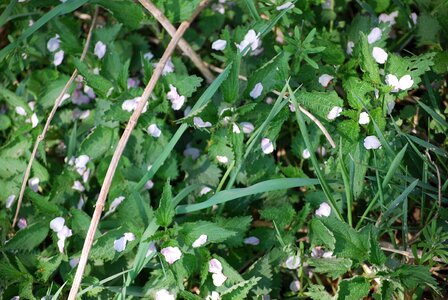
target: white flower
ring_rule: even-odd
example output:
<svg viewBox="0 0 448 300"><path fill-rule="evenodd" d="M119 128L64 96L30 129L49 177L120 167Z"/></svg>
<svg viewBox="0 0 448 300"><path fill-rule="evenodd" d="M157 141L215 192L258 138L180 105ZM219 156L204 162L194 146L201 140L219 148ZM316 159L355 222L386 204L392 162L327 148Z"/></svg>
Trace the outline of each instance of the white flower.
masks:
<svg viewBox="0 0 448 300"><path fill-rule="evenodd" d="M132 233L130 232L126 232L128 233L124 233L124 235L120 238L114 241L114 248L117 252L121 252L124 251L126 246L127 242L135 240L135 235Z"/></svg>
<svg viewBox="0 0 448 300"><path fill-rule="evenodd" d="M63 224L65 224L65 220L61 217L57 217L50 222L50 227L53 231L57 233L58 238L58 242L57 243L59 251L62 253L64 252L64 248L65 240L68 237L72 236L72 232L68 227Z"/></svg>
<svg viewBox="0 0 448 300"><path fill-rule="evenodd" d="M227 156L223 156L217 155L216 158L218 161L219 162L223 164L227 164L229 161L229 160Z"/></svg>
<svg viewBox="0 0 448 300"><path fill-rule="evenodd" d="M341 113L343 109L340 107L337 106L333 107L330 111L327 116L327 119L332 120L333 120L340 116L340 112Z"/></svg>
<svg viewBox="0 0 448 300"><path fill-rule="evenodd" d="M18 221L17 225L19 229L22 229L27 227L27 220L24 218L20 218Z"/></svg>
<svg viewBox="0 0 448 300"><path fill-rule="evenodd" d="M364 147L368 150L373 149L377 149L381 147L381 144L379 140L376 136L367 136L364 140Z"/></svg>
<svg viewBox="0 0 448 300"><path fill-rule="evenodd" d="M252 123L248 122L241 122L240 124L242 128L243 132L243 133L248 134L252 133L252 132L254 129L254 125Z"/></svg>
<svg viewBox="0 0 448 300"><path fill-rule="evenodd" d="M76 180L73 185L72 188L73 189L80 192L84 192L85 190L85 188L80 181Z"/></svg>
<svg viewBox="0 0 448 300"><path fill-rule="evenodd" d="M53 64L56 66L59 66L62 62L64 58L64 51L62 50L59 51L54 54Z"/></svg>
<svg viewBox="0 0 448 300"><path fill-rule="evenodd" d="M143 58L149 61L154 57L153 53L149 52L145 52L147 53L143 54Z"/></svg>
<svg viewBox="0 0 448 300"><path fill-rule="evenodd" d="M249 237L245 239L244 238L244 243L250 245L259 245L260 241L257 237L253 236Z"/></svg>
<svg viewBox="0 0 448 300"><path fill-rule="evenodd" d="M244 49L249 46L252 50L253 51L257 49L260 45L259 34L255 34L257 33L252 29L250 29L245 36L242 42L241 43L236 45L240 52L243 52Z"/></svg>
<svg viewBox="0 0 448 300"><path fill-rule="evenodd" d="M272 142L267 138L262 138L261 143L261 148L263 152L263 153L268 154L272 153L274 150L274 148Z"/></svg>
<svg viewBox="0 0 448 300"><path fill-rule="evenodd" d="M148 257L156 253L157 251L156 245L154 241L151 241L149 245L148 250L146 254L146 257Z"/></svg>
<svg viewBox="0 0 448 300"><path fill-rule="evenodd" d="M174 300L176 299L175 295L171 294L168 290L164 289L160 290L155 293L155 300Z"/></svg>
<svg viewBox="0 0 448 300"><path fill-rule="evenodd" d="M414 25L418 24L417 23L418 15L414 12L412 12L410 16L411 20L412 20Z"/></svg>
<svg viewBox="0 0 448 300"><path fill-rule="evenodd" d="M326 156L326 154L327 152L325 147L321 146L319 146L318 148L317 146L316 152L322 157Z"/></svg>
<svg viewBox="0 0 448 300"><path fill-rule="evenodd" d="M103 218L104 218L116 210L116 209L125 199L125 197L124 196L120 196L116 198L112 201L112 202L109 207L109 209L106 213Z"/></svg>
<svg viewBox="0 0 448 300"><path fill-rule="evenodd" d="M72 267L70 268L74 268L78 265L79 261L79 258L72 258L71 260L70 258L69 265Z"/></svg>
<svg viewBox="0 0 448 300"><path fill-rule="evenodd" d="M33 113L31 117L31 118L28 119L27 118L26 123L30 123L32 124L32 128L34 128L38 125L39 121L37 117L36 113Z"/></svg>
<svg viewBox="0 0 448 300"><path fill-rule="evenodd" d="M65 243L65 239L59 239L57 243L58 247L60 253L63 253L64 251Z"/></svg>
<svg viewBox="0 0 448 300"><path fill-rule="evenodd" d="M333 257L333 252L331 251L327 251L323 253L322 257L325 258L329 258Z"/></svg>
<svg viewBox="0 0 448 300"><path fill-rule="evenodd" d="M68 227L64 225L61 230L57 232L57 235L60 240L62 239L66 239L68 237L72 236L72 230L68 228Z"/></svg>
<svg viewBox="0 0 448 300"><path fill-rule="evenodd" d="M237 124L235 123L233 123L232 128L233 133L240 134L241 132L241 131Z"/></svg>
<svg viewBox="0 0 448 300"><path fill-rule="evenodd" d="M274 101L275 100L271 97L267 97L265 100L266 104L271 105Z"/></svg>
<svg viewBox="0 0 448 300"><path fill-rule="evenodd" d="M213 190L209 187L205 186L200 190L199 195L200 196L206 195L208 193L212 191Z"/></svg>
<svg viewBox="0 0 448 300"><path fill-rule="evenodd" d="M203 234L201 235L193 242L192 246L193 248L197 248L202 246L206 243L208 238L207 235Z"/></svg>
<svg viewBox="0 0 448 300"><path fill-rule="evenodd" d="M367 37L369 45L370 44L372 44L381 39L382 33L381 29L377 27L376 27L371 30Z"/></svg>
<svg viewBox="0 0 448 300"><path fill-rule="evenodd" d="M84 85L83 90L84 93L88 95L87 96L91 99L95 99L96 97L96 95L93 89L87 85Z"/></svg>
<svg viewBox="0 0 448 300"><path fill-rule="evenodd" d="M193 159L191 160L196 160L200 155L200 150L196 148L187 146L189 147L184 150L183 155L187 157L189 156Z"/></svg>
<svg viewBox="0 0 448 300"><path fill-rule="evenodd" d="M83 175L86 171L86 166L90 159L89 156L85 155L81 155L75 159L75 168L77 172L81 175Z"/></svg>
<svg viewBox="0 0 448 300"><path fill-rule="evenodd" d="M98 41L95 45L94 50L94 55L101 59L103 58L106 52L107 46L102 41Z"/></svg>
<svg viewBox="0 0 448 300"><path fill-rule="evenodd" d="M55 52L60 46L60 41L58 33L57 35L56 33L55 37L49 39L47 43L47 49L51 52Z"/></svg>
<svg viewBox="0 0 448 300"><path fill-rule="evenodd" d="M283 4L279 6L277 6L276 10L279 11L292 8L294 7L294 4L292 2L288 1L289 2L286 2Z"/></svg>
<svg viewBox="0 0 448 300"><path fill-rule="evenodd" d="M122 109L126 111L130 112L134 111L137 107L139 102L141 99L141 97L137 97L132 99L126 100L122 103ZM143 107L142 113L145 113L147 110L148 103L146 103L144 109Z"/></svg>
<svg viewBox="0 0 448 300"><path fill-rule="evenodd" d="M331 208L328 203L324 202L323 203L322 202L317 210L316 209L315 215L321 217L328 217L331 213Z"/></svg>
<svg viewBox="0 0 448 300"><path fill-rule="evenodd" d="M382 48L378 47L374 47L372 51L372 55L377 63L380 64L384 64L388 58L388 55Z"/></svg>
<svg viewBox="0 0 448 300"><path fill-rule="evenodd" d="M174 64L172 63L171 58L170 58L165 65L163 71L162 70L162 75L164 76L170 73L174 72ZM157 63L154 63L153 66L156 67L157 65Z"/></svg>
<svg viewBox="0 0 448 300"><path fill-rule="evenodd" d="M6 200L6 201L5 205L8 210L11 207L15 200L16 196L17 195L10 195Z"/></svg>
<svg viewBox="0 0 448 300"><path fill-rule="evenodd" d="M348 41L347 44L346 49L346 53L350 55L352 55L353 51L353 49L355 45L353 41Z"/></svg>
<svg viewBox="0 0 448 300"><path fill-rule="evenodd" d="M170 91L167 94L167 98L172 102L172 106L173 110L179 110L183 105L185 101L185 97L178 94L177 89L177 88L170 84L169 87L170 87Z"/></svg>
<svg viewBox="0 0 448 300"><path fill-rule="evenodd" d="M205 122L201 119L203 118L198 117L194 117L193 120L194 124L199 128L204 128L211 127L212 125L209 121Z"/></svg>
<svg viewBox="0 0 448 300"><path fill-rule="evenodd" d="M406 75L402 76L398 81L398 79L395 75L389 74L387 74L385 80L386 84L393 87L392 93L393 92L397 92L401 90L405 90L411 88L414 83L410 75Z"/></svg>
<svg viewBox="0 0 448 300"><path fill-rule="evenodd" d="M81 195L79 200L77 204L77 209L82 210L83 207L85 203L85 201L82 195Z"/></svg>
<svg viewBox="0 0 448 300"><path fill-rule="evenodd" d="M222 273L214 273L216 274L212 274L213 284L218 287L222 286L223 284L227 279L227 277Z"/></svg>
<svg viewBox="0 0 448 300"><path fill-rule="evenodd" d="M173 247L169 246L169 247L164 248L160 251L161 253L165 258L165 259L170 265L181 258L182 254L179 248L177 247Z"/></svg>
<svg viewBox="0 0 448 300"><path fill-rule="evenodd" d="M256 84L250 93L250 96L254 99L258 98L261 94L263 90L263 86L260 82Z"/></svg>
<svg viewBox="0 0 448 300"><path fill-rule="evenodd" d="M26 116L26 114L27 114L25 110L22 106L19 106L15 107L15 109L16 113L22 116Z"/></svg>
<svg viewBox="0 0 448 300"><path fill-rule="evenodd" d="M330 75L326 74L324 74L320 76L318 80L321 85L326 88L329 84L332 79L334 79L334 77Z"/></svg>
<svg viewBox="0 0 448 300"><path fill-rule="evenodd" d="M219 39L215 41L212 44L212 49L217 51L221 51L225 49L227 44L227 41L225 40Z"/></svg>
<svg viewBox="0 0 448 300"><path fill-rule="evenodd" d="M61 231L64 226L65 222L65 219L61 217L58 217L54 219L50 222L50 227L54 232L58 232Z"/></svg>
<svg viewBox="0 0 448 300"><path fill-rule="evenodd" d="M295 280L290 283L289 287L292 292L298 292L301 288L301 286L300 281L296 280Z"/></svg>
<svg viewBox="0 0 448 300"><path fill-rule="evenodd" d="M222 265L220 261L214 258L209 261L209 266L208 271L213 274L222 273L222 269L223 271Z"/></svg>
<svg viewBox="0 0 448 300"><path fill-rule="evenodd" d="M145 183L144 188L147 190L149 190L153 188L154 184L155 183L151 180L149 180Z"/></svg>
<svg viewBox="0 0 448 300"><path fill-rule="evenodd" d="M301 264L301 260L299 256L289 256L286 261L285 264L287 268L293 270L299 268L300 264Z"/></svg>
<svg viewBox="0 0 448 300"><path fill-rule="evenodd" d="M358 123L361 125L365 125L369 123L370 122L370 118L367 112L361 112L361 114L360 114Z"/></svg>
<svg viewBox="0 0 448 300"><path fill-rule="evenodd" d="M161 133L161 131L157 126L156 124L151 124L148 128L147 130L150 135L156 138L160 137Z"/></svg>
<svg viewBox="0 0 448 300"><path fill-rule="evenodd" d="M212 291L210 295L209 295L204 299L209 300L221 300L221 298L218 292L214 291Z"/></svg>
<svg viewBox="0 0 448 300"><path fill-rule="evenodd" d="M305 159L307 159L311 157L311 154L309 150L308 149L304 149L302 153L302 157Z"/></svg>
<svg viewBox="0 0 448 300"><path fill-rule="evenodd" d="M34 192L38 192L40 179L36 177L34 177L30 179L29 178L28 185Z"/></svg>
<svg viewBox="0 0 448 300"><path fill-rule="evenodd" d="M376 99L380 98L379 97L379 90L378 89L374 89L374 94Z"/></svg>
<svg viewBox="0 0 448 300"><path fill-rule="evenodd" d="M396 22L395 20L398 15L399 12L397 11L395 11L389 14L389 15L385 13L380 14L379 18L378 16L379 23L387 23L391 26L395 24Z"/></svg>

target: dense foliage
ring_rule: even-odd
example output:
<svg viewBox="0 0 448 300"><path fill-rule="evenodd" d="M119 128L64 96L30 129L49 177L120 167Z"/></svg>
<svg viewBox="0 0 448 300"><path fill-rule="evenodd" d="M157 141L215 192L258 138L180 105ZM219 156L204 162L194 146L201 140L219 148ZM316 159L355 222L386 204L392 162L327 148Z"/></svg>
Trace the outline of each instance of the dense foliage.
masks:
<svg viewBox="0 0 448 300"><path fill-rule="evenodd" d="M179 48L166 65L120 159L90 254L80 291L81 299L137 298L174 299L436 299L447 295L448 223L447 81L448 69L448 3L444 0L370 0L366 1L324 0L215 0L200 12L183 37L217 77L211 84ZM98 196L117 143L171 37L161 25L139 2L130 0L4 0L0 5L0 154L0 232L1 236L0 291L3 299L67 298ZM55 100L76 68L79 72L56 113L34 160L15 229L11 227L23 178L36 139L42 131ZM158 0L153 2L176 27L193 14L200 0ZM86 59L80 59L96 7L100 10Z"/></svg>

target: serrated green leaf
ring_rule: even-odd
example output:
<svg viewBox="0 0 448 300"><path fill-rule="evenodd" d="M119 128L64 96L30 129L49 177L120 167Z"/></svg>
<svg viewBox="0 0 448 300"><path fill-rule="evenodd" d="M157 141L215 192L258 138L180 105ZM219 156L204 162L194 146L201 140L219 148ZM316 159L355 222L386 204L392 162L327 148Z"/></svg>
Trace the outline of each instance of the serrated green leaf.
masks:
<svg viewBox="0 0 448 300"><path fill-rule="evenodd" d="M112 82L101 76L89 72L88 67L82 62L78 59L75 59L74 63L79 72L84 78L86 82L95 92L99 97L103 98L107 98L113 90L113 86Z"/></svg>
<svg viewBox="0 0 448 300"><path fill-rule="evenodd" d="M123 23L127 27L131 29L138 29L144 17L144 13L142 9L142 6L130 0L116 0L112 1L106 0L95 0L94 3L97 3L105 8L111 12L118 22Z"/></svg>
<svg viewBox="0 0 448 300"><path fill-rule="evenodd" d="M325 246L327 249L332 250L334 249L336 240L334 235L331 230L324 225L320 219L314 218L310 221L309 228L310 226L310 241L312 246Z"/></svg>
<svg viewBox="0 0 448 300"><path fill-rule="evenodd" d="M319 273L327 274L334 279L344 274L349 271L352 265L352 261L347 258L320 258L316 259L311 259L308 261L311 266L315 267L314 272Z"/></svg>
<svg viewBox="0 0 448 300"><path fill-rule="evenodd" d="M361 277L357 276L359 277L354 277L350 279L346 279L341 281L339 285L338 295L337 300L355 300L364 299L368 294L370 289L370 285L366 278Z"/></svg>
<svg viewBox="0 0 448 300"><path fill-rule="evenodd" d="M170 225L172 221L175 214L175 208L173 204L172 189L169 181L167 181L164 186L158 209L155 212L155 216L157 220L157 224L161 226L166 227Z"/></svg>
<svg viewBox="0 0 448 300"><path fill-rule="evenodd" d="M113 141L114 135L115 130L111 128L107 127L97 127L81 144L80 149L78 155L81 154L88 155L92 161L103 157L105 153L111 149Z"/></svg>
<svg viewBox="0 0 448 300"><path fill-rule="evenodd" d="M367 38L362 32L360 37L361 49L361 59L360 66L364 73L366 78L369 78L372 83L376 85L381 83L381 80L379 74L379 70L378 65L374 59L371 53L372 50L368 43Z"/></svg>
<svg viewBox="0 0 448 300"><path fill-rule="evenodd" d="M185 242L190 246L199 236L203 234L207 235L207 243L218 243L224 241L229 238L234 236L238 233L236 231L230 230L220 226L216 223L205 221L197 221L193 223L184 223L181 230L182 234L185 238Z"/></svg>
<svg viewBox="0 0 448 300"><path fill-rule="evenodd" d="M47 222L39 222L31 225L23 229L18 231L12 239L8 241L6 245L2 248L7 251L31 251L35 249L38 245L44 241L48 234L49 226Z"/></svg>

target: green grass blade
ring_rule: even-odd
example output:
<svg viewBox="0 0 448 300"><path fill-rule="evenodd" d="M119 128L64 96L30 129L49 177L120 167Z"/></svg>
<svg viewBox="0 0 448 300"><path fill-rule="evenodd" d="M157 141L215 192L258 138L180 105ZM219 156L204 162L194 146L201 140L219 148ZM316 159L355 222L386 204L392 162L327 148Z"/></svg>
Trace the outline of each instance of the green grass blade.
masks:
<svg viewBox="0 0 448 300"><path fill-rule="evenodd" d="M315 185L319 184L319 181L315 179L303 178L283 178L279 179L274 179L261 182L245 188L238 188L221 191L210 198L206 201L197 204L181 205L176 208L176 214L181 214L188 213L208 208L212 206L243 197L261 193L298 187Z"/></svg>
<svg viewBox="0 0 448 300"><path fill-rule="evenodd" d="M84 289L78 292L77 297L79 297L95 288L102 286L103 284L113 280L117 278L122 276L122 275L127 273L131 270L127 270L120 272L106 278Z"/></svg>
<svg viewBox="0 0 448 300"><path fill-rule="evenodd" d="M66 280L63 284L57 291L53 296L52 294L51 300L58 300L58 299L61 294L63 289L67 283L67 282Z"/></svg>
<svg viewBox="0 0 448 300"><path fill-rule="evenodd" d="M256 8L255 4L253 0L245 0L245 2L250 14L255 21L261 20L261 18Z"/></svg>
<svg viewBox="0 0 448 300"><path fill-rule="evenodd" d="M17 2L17 0L11 0L10 2L3 12L0 16L0 27L2 27L7 21L7 20L11 13L14 7Z"/></svg>
<svg viewBox="0 0 448 300"><path fill-rule="evenodd" d="M174 206L176 206L187 196L192 192L195 190L200 188L204 186L200 184L194 184L189 186L188 186L183 189L174 197L172 201Z"/></svg>
<svg viewBox="0 0 448 300"><path fill-rule="evenodd" d="M384 190L395 174L395 173L401 164L402 161L407 149L408 145L407 143L404 148L398 153L392 162L385 177L384 178L382 183L382 187Z"/></svg>
<svg viewBox="0 0 448 300"><path fill-rule="evenodd" d="M417 99L417 104L425 110L429 115L433 117L434 120L447 129L448 129L448 123L436 112L433 109L422 102L418 100Z"/></svg>
<svg viewBox="0 0 448 300"><path fill-rule="evenodd" d="M342 141L340 142L339 157L339 164L341 175L343 179L344 186L346 197L347 215L347 219L350 226L352 226L352 211L353 195L350 183L349 175L344 162L342 154Z"/></svg>
<svg viewBox="0 0 448 300"><path fill-rule="evenodd" d="M385 213L384 213L382 218L383 220L388 218L393 211L401 204L414 189L417 185L419 181L417 178L416 180L407 187L393 202L389 204L388 208Z"/></svg>

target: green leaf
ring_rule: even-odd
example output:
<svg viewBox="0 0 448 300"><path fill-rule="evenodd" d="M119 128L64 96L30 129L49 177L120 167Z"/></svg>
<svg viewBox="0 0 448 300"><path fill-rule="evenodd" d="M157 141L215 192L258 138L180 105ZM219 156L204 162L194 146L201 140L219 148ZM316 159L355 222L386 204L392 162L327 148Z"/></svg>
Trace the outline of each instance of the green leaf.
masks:
<svg viewBox="0 0 448 300"><path fill-rule="evenodd" d="M41 257L38 260L38 272L37 274L43 282L46 282L55 272L59 267L62 261L63 256L58 253L57 255L49 258Z"/></svg>
<svg viewBox="0 0 448 300"><path fill-rule="evenodd" d="M328 249L330 250L334 250L335 246L335 241L336 243L335 237L331 230L326 227L322 222L321 220L317 218L312 218L309 225L310 229L310 241L312 246L324 246Z"/></svg>
<svg viewBox="0 0 448 300"><path fill-rule="evenodd" d="M3 248L4 250L9 251L31 251L35 249L38 245L44 241L48 234L49 228L49 224L46 222L39 222L31 225L23 229L18 231L15 235Z"/></svg>
<svg viewBox="0 0 448 300"><path fill-rule="evenodd" d="M282 228L287 225L290 224L293 219L295 215L295 210L292 206L291 204L287 203L284 204L276 207L272 207L266 208L260 211L260 217L266 220L273 221L277 224L277 226Z"/></svg>
<svg viewBox="0 0 448 300"><path fill-rule="evenodd" d="M230 237L236 236L237 232L232 230L227 229L221 226L216 223L205 221L197 221L193 223L184 223L181 230L182 234L185 238L185 242L190 246L199 236L203 234L207 235L207 243L218 243L226 240Z"/></svg>
<svg viewBox="0 0 448 300"><path fill-rule="evenodd" d="M138 29L144 17L144 13L142 9L142 6L130 0L116 0L112 1L106 0L96 0L92 3L97 3L105 8L111 12L113 16L117 19L118 22L122 23L126 26L131 29Z"/></svg>
<svg viewBox="0 0 448 300"><path fill-rule="evenodd" d="M235 53L228 63L228 64L232 63L232 68L227 79L222 83L221 90L223 94L224 101L229 103L233 103L237 101L239 97L239 76L241 60L241 56Z"/></svg>
<svg viewBox="0 0 448 300"><path fill-rule="evenodd" d="M413 290L419 287L423 287L427 286L437 291L437 281L432 277L429 266L415 265L402 265L390 275L394 277L398 278L406 290Z"/></svg>
<svg viewBox="0 0 448 300"><path fill-rule="evenodd" d="M318 273L327 274L334 279L335 279L349 271L352 265L352 260L345 258L319 258L317 259L312 259L308 260L309 264L314 267L315 267L314 272Z"/></svg>
<svg viewBox="0 0 448 300"><path fill-rule="evenodd" d="M189 75L182 75L174 73L171 73L166 76L167 83L168 82L176 87L180 95L182 95L186 97L186 98L190 98L197 90L201 85L201 83L203 79L195 75L187 76Z"/></svg>
<svg viewBox="0 0 448 300"><path fill-rule="evenodd" d="M114 140L115 130L111 128L107 127L97 127L82 143L80 147L79 154L84 154L89 156L91 160L95 160L103 157L105 153L111 149Z"/></svg>
<svg viewBox="0 0 448 300"><path fill-rule="evenodd" d="M361 58L360 66L366 77L370 79L372 83L376 85L381 83L381 79L380 78L378 65L374 59L371 53L372 50L368 43L367 38L363 33L359 33L361 34L360 40L361 46Z"/></svg>
<svg viewBox="0 0 448 300"><path fill-rule="evenodd" d="M169 180L165 183L163 190L160 202L159 203L159 207L155 212L155 216L157 220L157 224L161 226L166 227L170 225L172 221L175 214L175 213L172 196L171 186Z"/></svg>
<svg viewBox="0 0 448 300"><path fill-rule="evenodd" d="M370 285L366 278L361 277L357 276L350 279L346 279L341 281L339 285L338 297L336 298L339 300L355 300L364 299L368 294L370 289Z"/></svg>
<svg viewBox="0 0 448 300"><path fill-rule="evenodd" d="M327 116L331 109L335 106L343 107L343 100L339 97L335 91L325 92L319 92L315 91L311 92L307 92L300 90L295 96L298 103L308 109L312 113L317 116L319 116L323 119L327 120Z"/></svg>
<svg viewBox="0 0 448 300"><path fill-rule="evenodd" d="M245 281L243 281L238 283L225 290L225 291L221 293L222 300L242 300L247 299L247 296L250 291L257 283L261 278L259 277L254 277L250 279Z"/></svg>
<svg viewBox="0 0 448 300"><path fill-rule="evenodd" d="M374 91L373 87L370 83L359 78L354 76L351 76L343 81L343 87L347 95L347 99L350 106L354 109L359 110L363 108L362 104L355 97L360 97L361 99L365 99L365 95L370 92Z"/></svg>
<svg viewBox="0 0 448 300"><path fill-rule="evenodd" d="M304 294L310 297L314 300L333 300L333 297L326 291L324 286L322 285L315 285L313 284L309 286L308 291Z"/></svg>
<svg viewBox="0 0 448 300"><path fill-rule="evenodd" d="M60 211L59 207L55 204L49 201L49 197L45 197L35 192L30 190L26 190L25 195L26 199L30 199L33 204L39 212L45 214L55 216L53 215L57 215L61 212Z"/></svg>
<svg viewBox="0 0 448 300"><path fill-rule="evenodd" d="M103 98L107 98L112 92L114 88L112 82L101 76L90 73L87 66L82 62L78 59L74 60L75 65L79 72L84 78L86 82L95 92L99 97Z"/></svg>
<svg viewBox="0 0 448 300"><path fill-rule="evenodd" d="M431 15L427 13L423 13L419 15L416 34L419 47L427 45L434 45L439 44L441 30L442 28L437 19Z"/></svg>

